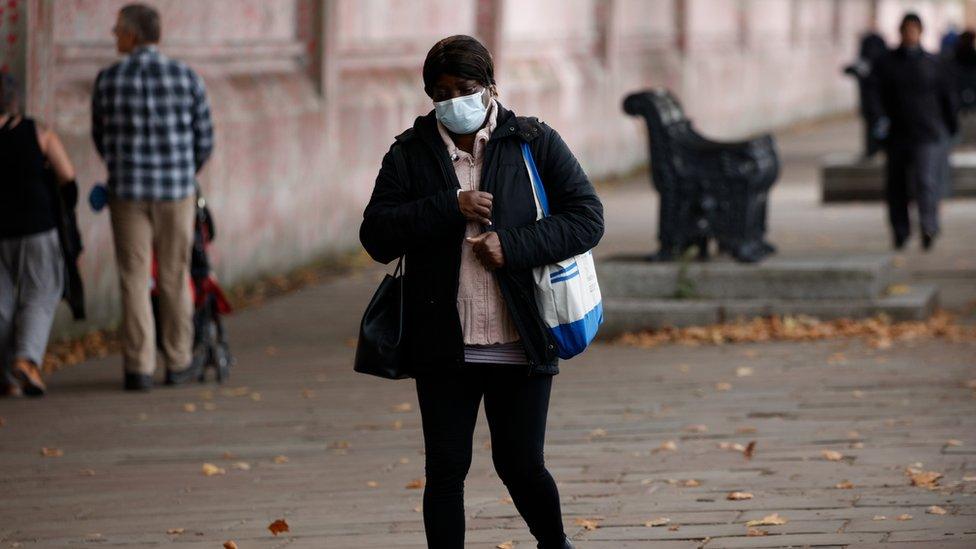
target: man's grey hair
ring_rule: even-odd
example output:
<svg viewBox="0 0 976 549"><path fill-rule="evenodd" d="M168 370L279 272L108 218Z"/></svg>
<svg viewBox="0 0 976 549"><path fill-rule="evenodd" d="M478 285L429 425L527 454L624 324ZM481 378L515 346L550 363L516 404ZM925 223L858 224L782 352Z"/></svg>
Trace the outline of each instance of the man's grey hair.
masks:
<svg viewBox="0 0 976 549"><path fill-rule="evenodd" d="M18 114L22 107L20 84L15 77L6 72L0 73L0 114Z"/></svg>
<svg viewBox="0 0 976 549"><path fill-rule="evenodd" d="M120 22L126 29L134 34L138 44L154 44L159 42L161 33L161 25L159 12L153 7L143 4L136 3L124 6L120 11Z"/></svg>

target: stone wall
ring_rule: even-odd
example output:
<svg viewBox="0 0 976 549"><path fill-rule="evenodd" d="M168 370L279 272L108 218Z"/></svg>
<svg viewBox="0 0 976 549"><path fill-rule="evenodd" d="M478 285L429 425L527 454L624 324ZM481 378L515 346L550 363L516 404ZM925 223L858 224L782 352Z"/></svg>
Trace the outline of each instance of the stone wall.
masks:
<svg viewBox="0 0 976 549"><path fill-rule="evenodd" d="M626 92L657 85L674 89L700 128L716 137L732 137L852 108L855 88L839 71L854 55L859 33L876 25L891 33L904 9L914 7L927 19L930 45L948 21L964 21L963 0L429 0L147 0L163 12L163 51L188 61L206 78L218 134L215 155L200 177L219 224L213 254L219 275L226 285L287 269L318 257L358 249L358 223L382 155L396 135L432 107L421 89L420 69L426 50L440 37L458 33L475 34L495 52L502 101L520 113L537 115L561 131L593 178L627 171L646 161L646 135L641 123L622 114L619 103ZM27 81L30 112L52 124L63 137L76 164L83 193L106 176L89 139L89 94L96 71L116 60L110 30L123 0L3 0L0 26L5 40L0 62ZM92 319L87 327L111 325L117 312L116 278L107 214L94 215L85 206L79 210L87 249L82 261Z"/></svg>

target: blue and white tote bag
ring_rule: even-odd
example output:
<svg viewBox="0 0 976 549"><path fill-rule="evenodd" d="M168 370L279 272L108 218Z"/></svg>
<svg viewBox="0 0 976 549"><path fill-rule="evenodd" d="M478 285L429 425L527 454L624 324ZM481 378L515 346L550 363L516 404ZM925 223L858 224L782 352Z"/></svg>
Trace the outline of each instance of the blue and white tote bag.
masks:
<svg viewBox="0 0 976 549"><path fill-rule="evenodd" d="M569 359L583 352L593 340L603 320L602 299L595 268L592 252L588 251L559 262L535 268L533 272L535 281L535 297L537 306L542 317L557 343L559 358ZM550 215L547 196L528 143L522 143L522 153L532 185L538 220Z"/></svg>

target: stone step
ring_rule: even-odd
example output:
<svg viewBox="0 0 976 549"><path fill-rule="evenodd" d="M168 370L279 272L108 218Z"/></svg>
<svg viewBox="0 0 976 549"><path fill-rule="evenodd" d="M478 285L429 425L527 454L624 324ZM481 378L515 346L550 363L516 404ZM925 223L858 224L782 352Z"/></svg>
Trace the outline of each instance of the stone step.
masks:
<svg viewBox="0 0 976 549"><path fill-rule="evenodd" d="M806 257L800 258L774 257L757 264L744 264L722 259L709 262L651 262L635 257L618 257L599 262L597 267L601 290L605 298L669 299L674 298L703 299L780 299L791 300L814 299L870 299L882 294L892 282L894 260L888 255L856 255L841 257Z"/></svg>
<svg viewBox="0 0 976 549"><path fill-rule="evenodd" d="M600 331L601 337L614 337L623 333L668 327L680 327L697 326L776 315L803 315L826 320L842 318L865 318L884 313L896 321L923 320L933 313L938 304L938 288L930 285L902 286L903 293L870 299L661 299L604 298L605 322Z"/></svg>
<svg viewBox="0 0 976 549"><path fill-rule="evenodd" d="M884 200L884 153L879 154L870 160L866 161L856 154L846 153L837 153L824 158L821 164L821 186L823 202L865 201ZM976 151L956 151L950 156L951 174L951 183L947 195L953 197L976 197Z"/></svg>

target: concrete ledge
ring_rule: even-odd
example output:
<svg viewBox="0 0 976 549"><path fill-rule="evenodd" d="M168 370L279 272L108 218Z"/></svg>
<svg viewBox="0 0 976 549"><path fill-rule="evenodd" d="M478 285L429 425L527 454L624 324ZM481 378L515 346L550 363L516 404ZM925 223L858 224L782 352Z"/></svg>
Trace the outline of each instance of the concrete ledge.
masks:
<svg viewBox="0 0 976 549"><path fill-rule="evenodd" d="M669 327L682 327L703 325L776 315L804 315L826 320L842 318L864 318L883 313L897 321L920 320L929 317L938 305L938 289L934 286L918 285L909 287L906 293L895 296L888 295L872 299L823 299L811 300L755 299L727 300L626 299L616 298L604 299L605 323L600 332L603 337L613 337L628 332Z"/></svg>
<svg viewBox="0 0 976 549"><path fill-rule="evenodd" d="M870 160L864 161L859 155L847 153L837 153L824 158L821 165L822 202L865 201L883 200L884 196L884 154L880 153ZM951 197L976 197L976 152L968 151L957 151L950 156L951 172L951 183L947 195Z"/></svg>
<svg viewBox="0 0 976 549"><path fill-rule="evenodd" d="M713 299L869 299L881 294L891 282L892 258L887 255L858 255L820 258L792 258L774 257L757 264L743 264L725 260L719 260L705 263L693 262L685 264L649 262L636 257L621 257L599 262L597 268L603 295L608 298L666 299L670 298Z"/></svg>

